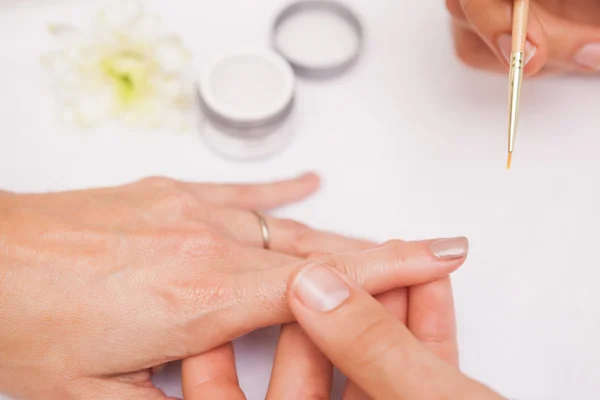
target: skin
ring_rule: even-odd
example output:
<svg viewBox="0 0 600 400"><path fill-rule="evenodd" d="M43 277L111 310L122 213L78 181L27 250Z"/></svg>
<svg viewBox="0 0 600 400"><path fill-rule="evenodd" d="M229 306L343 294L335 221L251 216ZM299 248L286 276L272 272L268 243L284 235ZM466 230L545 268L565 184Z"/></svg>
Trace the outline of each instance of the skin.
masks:
<svg viewBox="0 0 600 400"><path fill-rule="evenodd" d="M264 250L257 218L250 210L267 210L311 195L319 186L318 178L311 174L294 180L262 185L217 185L180 182L163 178L153 178L118 187L60 193L34 194L0 193L0 349L0 391L16 399L81 400L166 400L166 396L151 383L152 371L173 360L187 359L190 366L198 354L225 362L224 368L185 375L186 388L224 388L237 379L227 363L233 360L230 343L234 338L267 326L294 322L286 294L287 282L297 269L316 261L337 268L374 295L447 277L463 263L465 259L439 260L429 252L428 242L390 242L371 249L374 244L312 229L292 221L268 218L273 250ZM340 255L323 253L339 253L351 248L357 252ZM317 253L317 259L305 259Z"/></svg>
<svg viewBox="0 0 600 400"><path fill-rule="evenodd" d="M315 264L300 267L290 279L287 294L290 306L298 322L286 324L282 327L266 400L289 400L328 399L330 395L333 364L349 377L343 395L343 400L398 399L499 400L504 399L486 387L460 373L452 286L449 276L432 280L426 283L395 289L373 297L367 294L362 285L340 273L341 278L351 290L351 296L342 306L330 313L320 314L309 310L295 294L294 283L297 276ZM219 399L246 400L239 386L232 347L228 346L185 360L183 364L183 392L186 400ZM351 253L355 244L348 241L347 254L354 258L360 253ZM321 254L311 257L319 266ZM363 256L374 257L375 253L366 251ZM423 381L436 383L436 385L422 385ZM381 348L389 355L382 358Z"/></svg>
<svg viewBox="0 0 600 400"><path fill-rule="evenodd" d="M290 280L288 287L289 305L298 322L284 326L281 334L267 399L328 399L331 387L331 362L350 378L344 394L344 400L370 399L377 400L393 399L502 400L501 396L477 382L460 373L458 366L458 351L452 291L450 279L444 278L405 289L392 291L375 299L358 284L334 269L331 270L350 290L350 297L334 310L324 313L314 311L305 305L295 289L296 278L306 270L316 266L302 266ZM236 400L245 398L237 383L233 355L230 351L225 358L215 352L193 358L183 363L185 400L229 398Z"/></svg>
<svg viewBox="0 0 600 400"><path fill-rule="evenodd" d="M536 53L526 66L525 71L527 75L554 74L595 74L599 72L576 62L576 54L588 43L600 43L600 2L585 0L531 0L530 13L528 25L528 40L537 47ZM512 29L512 0L446 0L447 7L452 17L452 29L457 56L467 65L479 69L496 72L507 72L508 63L499 50L497 40L503 34L510 34Z"/></svg>

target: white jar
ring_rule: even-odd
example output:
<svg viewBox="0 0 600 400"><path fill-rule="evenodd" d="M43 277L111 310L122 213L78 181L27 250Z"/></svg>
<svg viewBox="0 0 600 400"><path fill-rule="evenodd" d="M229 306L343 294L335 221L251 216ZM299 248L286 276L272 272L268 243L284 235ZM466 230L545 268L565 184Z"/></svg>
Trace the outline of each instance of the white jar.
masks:
<svg viewBox="0 0 600 400"><path fill-rule="evenodd" d="M353 66L361 53L363 42L363 28L357 14L343 4L329 0L302 0L285 7L273 22L271 42L273 50L249 50L233 51L217 57L205 70L198 81L198 92L204 116L202 129L204 138L213 150L227 157L240 160L262 159L279 153L289 144L294 135L293 115L295 106L296 76L311 78L326 78L338 76Z"/></svg>
<svg viewBox="0 0 600 400"><path fill-rule="evenodd" d="M216 151L228 157L239 159L258 159L271 156L279 152L288 145L293 136L292 119L294 104L296 80L292 69L286 61L276 53L268 50L242 50L221 55L209 65L199 80L198 87L200 102L205 117L202 128L207 143Z"/></svg>

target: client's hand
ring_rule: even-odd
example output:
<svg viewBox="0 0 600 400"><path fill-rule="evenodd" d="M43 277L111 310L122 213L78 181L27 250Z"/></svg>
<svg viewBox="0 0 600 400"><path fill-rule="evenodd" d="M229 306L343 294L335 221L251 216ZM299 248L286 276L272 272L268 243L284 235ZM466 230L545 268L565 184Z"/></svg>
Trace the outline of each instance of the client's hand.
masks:
<svg viewBox="0 0 600 400"><path fill-rule="evenodd" d="M539 71L561 73L600 73L600 3L596 1L582 0L531 0L531 5L528 30L528 43L525 56L528 63L525 69L526 74L533 74ZM512 25L511 10L513 1L497 0L445 0L453 20L453 31L457 54L463 62L475 68L496 71L507 71L511 49L511 31Z"/></svg>
<svg viewBox="0 0 600 400"><path fill-rule="evenodd" d="M432 285L430 289L417 286L408 290L403 287L414 285L411 276L415 271L401 267L397 284L388 288L401 288L388 291L377 298L393 310L398 318L406 320L408 314L409 323L421 338L436 342L431 345L448 360L456 363L457 356L454 334L454 321L451 290L447 279ZM282 328L268 399L289 399L328 398L331 384L332 367L328 360L303 332L297 324L288 324ZM317 258L304 262L302 268L318 268L316 282L335 291L335 287L329 286L328 271L333 270L346 271L345 265L366 264L374 267L380 263L379 259L389 246L395 247L395 258L403 266L422 264L422 268L431 262L464 260L468 246L467 239L456 239L419 242L396 242L363 252ZM183 366L183 388L185 400L209 399L244 399L244 395L238 385L232 348L228 346L185 360ZM321 296L320 286L316 285L303 293L313 293L313 304L319 303L323 307L330 305L332 300ZM351 383L346 390L347 398L361 398L364 394L359 387ZM354 280L371 293L373 288L358 275L345 278ZM443 279L448 275L440 275L420 282L431 282ZM331 331L332 334L343 335L342 331ZM357 321L356 329L362 327L361 322ZM356 320L351 316L348 320L349 324ZM409 292L411 301L407 302ZM353 245L348 243L348 249Z"/></svg>
<svg viewBox="0 0 600 400"><path fill-rule="evenodd" d="M249 210L271 208L306 196L317 188L318 180L312 175L297 180L268 185L237 186L182 183L166 179L151 179L116 188L38 195L0 194L0 387L0 391L18 399L165 400L166 396L151 384L151 369L164 363L203 353L259 328L293 321L286 299L286 284L302 256L318 252L347 248L349 239L309 229L293 222L267 218L272 251L264 250L259 219ZM416 284L445 276L462 264L465 254L449 259L444 255L431 253L426 244L389 244L366 255L333 257L331 263L359 281L372 294L382 293L399 286ZM357 247L370 247L369 242L351 241Z"/></svg>

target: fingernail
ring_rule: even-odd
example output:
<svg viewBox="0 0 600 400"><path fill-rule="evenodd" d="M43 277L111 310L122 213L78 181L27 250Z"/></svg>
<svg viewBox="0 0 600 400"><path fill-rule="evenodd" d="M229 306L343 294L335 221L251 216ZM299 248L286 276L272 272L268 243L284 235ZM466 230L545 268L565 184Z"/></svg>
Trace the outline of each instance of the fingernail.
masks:
<svg viewBox="0 0 600 400"><path fill-rule="evenodd" d="M590 68L594 70L600 70L600 43L589 43L580 49L575 56L575 61L580 65L586 68Z"/></svg>
<svg viewBox="0 0 600 400"><path fill-rule="evenodd" d="M466 256L468 252L469 243L467 238L461 237L460 238L444 239L432 242L429 244L429 248L432 254L437 258L441 260L453 260L462 258Z"/></svg>
<svg viewBox="0 0 600 400"><path fill-rule="evenodd" d="M510 64L510 62L512 51L512 35L508 34L504 34L499 37L497 41L498 47L506 62ZM524 55L524 65L527 65L536 54L537 48L534 44L527 40L525 44Z"/></svg>
<svg viewBox="0 0 600 400"><path fill-rule="evenodd" d="M317 264L307 267L297 275L292 286L293 292L304 305L310 309L316 312L324 313L332 311L339 307L342 303L350 297L350 292L348 287L344 281L334 272L330 268Z"/></svg>

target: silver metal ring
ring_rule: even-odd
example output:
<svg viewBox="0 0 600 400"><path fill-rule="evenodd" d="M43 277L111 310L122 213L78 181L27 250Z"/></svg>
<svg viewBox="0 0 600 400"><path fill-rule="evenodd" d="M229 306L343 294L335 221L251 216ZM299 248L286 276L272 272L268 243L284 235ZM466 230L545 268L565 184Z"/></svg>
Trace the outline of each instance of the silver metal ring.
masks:
<svg viewBox="0 0 600 400"><path fill-rule="evenodd" d="M270 249L270 235L267 223L265 218L264 215L257 211L253 211L253 213L257 216L260 225L264 249Z"/></svg>

